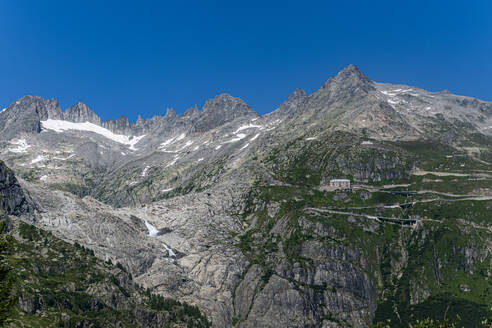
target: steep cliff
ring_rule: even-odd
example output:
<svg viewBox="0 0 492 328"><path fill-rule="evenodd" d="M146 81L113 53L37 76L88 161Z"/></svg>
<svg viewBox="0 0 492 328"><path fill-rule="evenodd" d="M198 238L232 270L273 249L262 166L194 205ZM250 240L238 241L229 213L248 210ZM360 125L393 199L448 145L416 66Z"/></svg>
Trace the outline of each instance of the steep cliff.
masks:
<svg viewBox="0 0 492 328"><path fill-rule="evenodd" d="M0 210L7 214L18 215L27 213L31 210L23 190L16 178L13 171L8 168L1 160L0 163Z"/></svg>

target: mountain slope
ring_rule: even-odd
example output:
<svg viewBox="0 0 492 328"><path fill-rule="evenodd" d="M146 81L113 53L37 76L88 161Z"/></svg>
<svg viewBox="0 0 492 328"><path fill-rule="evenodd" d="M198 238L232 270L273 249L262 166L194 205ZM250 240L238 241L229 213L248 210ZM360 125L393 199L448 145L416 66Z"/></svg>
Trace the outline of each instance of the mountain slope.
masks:
<svg viewBox="0 0 492 328"><path fill-rule="evenodd" d="M22 222L14 221L9 234L10 244L7 250L6 259L10 266L9 276L13 281L13 294L16 298L16 303L8 317L7 327L54 327L58 326L69 327L76 326L85 327L93 326L116 327L180 327L190 324L194 327L208 327L209 323L200 313L198 309L172 300L166 300L143 290L131 280L131 277L121 265L114 266L109 263L104 263L94 257L93 252L77 244L73 245L61 241L48 233Z"/></svg>
<svg viewBox="0 0 492 328"><path fill-rule="evenodd" d="M414 87L375 83L351 64L309 96L299 88L274 112L260 117L243 100L222 94L207 102L200 110L194 106L179 116L171 109L164 115L130 124L126 118L103 122L69 122L64 116L36 115L40 129L9 131L0 142L0 155L19 177L18 181L35 206L33 217L21 216L59 238L84 245L102 259L122 263L138 283L166 297L177 298L199 307L217 327L299 327L362 327L391 318L395 325L404 327L412 320L429 316L442 319L443 311L458 313L472 326L487 315L483 307L490 303L490 216L492 193L492 104L446 93L433 93ZM353 188L351 192L331 190L328 185L332 178L350 178ZM38 113L49 113L47 101L39 101ZM12 119L13 107L0 114ZM78 117L90 116L83 109Z"/></svg>
<svg viewBox="0 0 492 328"><path fill-rule="evenodd" d="M0 161L0 181L4 182L1 187L2 195L2 203L0 209L0 292L0 325L11 327L53 327L57 326L70 327L74 326L81 327L103 326L108 327L180 327L184 325L198 327L209 327L210 324L197 308L171 299L167 299L143 289L132 280L132 275L119 263L114 267L110 260L104 262L96 258L93 251L81 246L77 243L72 244L62 241L51 234L26 223L9 214L25 214L18 205L26 205L22 190L11 171Z"/></svg>

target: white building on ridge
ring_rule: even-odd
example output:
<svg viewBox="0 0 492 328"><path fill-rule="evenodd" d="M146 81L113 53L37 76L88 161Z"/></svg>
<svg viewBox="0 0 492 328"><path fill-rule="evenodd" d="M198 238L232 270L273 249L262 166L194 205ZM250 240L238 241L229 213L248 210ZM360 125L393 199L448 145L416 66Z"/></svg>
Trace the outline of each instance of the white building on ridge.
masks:
<svg viewBox="0 0 492 328"><path fill-rule="evenodd" d="M351 183L349 179L331 179L330 182L330 187L331 187L335 189L350 189L351 187Z"/></svg>

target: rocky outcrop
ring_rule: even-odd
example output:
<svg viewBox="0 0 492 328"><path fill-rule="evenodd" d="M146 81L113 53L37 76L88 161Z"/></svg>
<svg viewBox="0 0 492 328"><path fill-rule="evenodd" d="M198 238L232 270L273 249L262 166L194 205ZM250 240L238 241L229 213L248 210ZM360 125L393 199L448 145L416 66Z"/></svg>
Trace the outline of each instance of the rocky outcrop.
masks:
<svg viewBox="0 0 492 328"><path fill-rule="evenodd" d="M254 111L253 111L249 105L245 103L242 99L233 97L227 94L221 94L207 101L200 111L200 115L193 121L196 131L200 132L207 131L230 122L239 117L250 115L254 117L259 115Z"/></svg>
<svg viewBox="0 0 492 328"><path fill-rule="evenodd" d="M51 234L22 222L16 218L12 222L12 234L16 240L14 247L16 254L24 260L8 266L14 276L22 274L22 279L12 280L17 301L11 311L12 316L21 318L27 314L31 316L28 324L23 326L36 327L44 326L45 318L49 316L60 326L83 327L210 327L209 321L196 308L172 299L165 299L141 288L133 281L132 277L120 263L116 265L94 258L94 252L76 243L72 244L63 242Z"/></svg>
<svg viewBox="0 0 492 328"><path fill-rule="evenodd" d="M294 116L302 114L303 110L305 109L308 102L309 97L303 89L298 88L290 95L287 100L280 105L278 109L271 113L270 115L276 119L288 119Z"/></svg>
<svg viewBox="0 0 492 328"><path fill-rule="evenodd" d="M19 215L27 213L31 210L22 188L18 182L15 176L13 171L8 168L1 160L0 162L0 209L8 214L13 215Z"/></svg>
<svg viewBox="0 0 492 328"><path fill-rule="evenodd" d="M115 120L108 120L102 123L102 127L103 127L111 131L116 134L129 135L133 134L132 133L132 126L129 121L127 117L123 116L121 116L121 117Z"/></svg>
<svg viewBox="0 0 492 328"><path fill-rule="evenodd" d="M349 65L341 71L334 77L328 80L315 92L310 97L309 104L310 108L321 110L324 107L332 106L337 103L341 104L350 102L353 103L359 101L370 93L376 90L373 82L366 76L354 65Z"/></svg>
<svg viewBox="0 0 492 328"><path fill-rule="evenodd" d="M164 120L165 119L169 121L170 121L178 117L178 116L174 109L172 108L168 108L167 107L166 112L164 116Z"/></svg>
<svg viewBox="0 0 492 328"><path fill-rule="evenodd" d="M76 123L80 123L89 122L97 125L101 125L101 120L98 115L91 110L86 104L80 102L68 108L67 108L63 114L63 119L72 122Z"/></svg>
<svg viewBox="0 0 492 328"><path fill-rule="evenodd" d="M49 118L54 119L60 119L62 116L62 112L57 100L55 98L48 100L35 96L26 96L13 103L3 111L0 114L0 134L4 140L10 139L22 133L37 133L41 131L41 126L40 121L45 120Z"/></svg>

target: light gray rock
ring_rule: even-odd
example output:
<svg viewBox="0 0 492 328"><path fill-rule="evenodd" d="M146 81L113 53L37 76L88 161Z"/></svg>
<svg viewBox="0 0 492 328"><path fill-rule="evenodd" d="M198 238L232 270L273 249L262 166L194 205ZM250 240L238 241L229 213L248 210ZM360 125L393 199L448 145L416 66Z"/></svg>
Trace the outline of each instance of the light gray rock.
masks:
<svg viewBox="0 0 492 328"><path fill-rule="evenodd" d="M67 108L63 114L63 119L70 122L79 123L89 122L97 125L101 125L101 120L98 115L91 110L87 105L82 102L78 102L77 104Z"/></svg>

